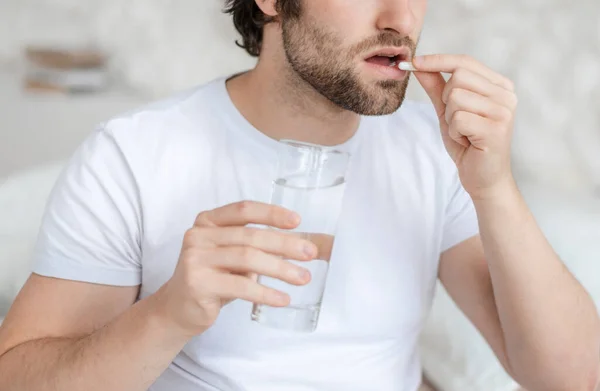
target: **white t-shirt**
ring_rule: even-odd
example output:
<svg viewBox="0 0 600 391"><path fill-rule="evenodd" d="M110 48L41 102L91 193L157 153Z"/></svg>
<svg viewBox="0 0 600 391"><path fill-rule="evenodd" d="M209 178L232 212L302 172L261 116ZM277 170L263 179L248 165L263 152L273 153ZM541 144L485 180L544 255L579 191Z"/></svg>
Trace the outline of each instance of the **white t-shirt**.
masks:
<svg viewBox="0 0 600 391"><path fill-rule="evenodd" d="M151 388L152 391L219 391L416 391L422 378L417 341L433 297L440 253L479 232L473 203L460 184L455 166L444 149L435 115L430 105L406 102L398 112L389 116L363 118L356 136L339 147L352 153L343 206L317 332L300 334L273 330L250 321L251 304L240 300L225 307L213 328L192 340ZM141 286L141 300L157 291L172 275L177 262L184 232L191 227L199 212L241 200L269 201L277 160L277 143L254 128L237 110L228 95L223 78L199 88L103 123L79 148L58 181L49 200L36 251L34 272L45 276L117 286Z"/></svg>

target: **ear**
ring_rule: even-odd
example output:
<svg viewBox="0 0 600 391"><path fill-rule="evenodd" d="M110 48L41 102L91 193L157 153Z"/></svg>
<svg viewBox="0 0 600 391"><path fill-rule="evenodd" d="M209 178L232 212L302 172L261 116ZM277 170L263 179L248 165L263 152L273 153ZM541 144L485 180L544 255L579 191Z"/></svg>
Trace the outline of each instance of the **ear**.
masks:
<svg viewBox="0 0 600 391"><path fill-rule="evenodd" d="M272 17L276 17L278 14L277 10L277 6L278 0L255 0L257 5L265 15Z"/></svg>

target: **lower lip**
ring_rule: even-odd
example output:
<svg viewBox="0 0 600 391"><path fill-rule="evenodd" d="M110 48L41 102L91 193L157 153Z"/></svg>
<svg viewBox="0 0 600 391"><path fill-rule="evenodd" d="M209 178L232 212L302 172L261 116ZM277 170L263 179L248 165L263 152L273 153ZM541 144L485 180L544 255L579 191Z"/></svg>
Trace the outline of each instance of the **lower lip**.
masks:
<svg viewBox="0 0 600 391"><path fill-rule="evenodd" d="M386 66L372 63L365 61L364 62L366 65L367 69L376 73L388 79L398 80L402 80L406 78L409 72L400 69L396 66Z"/></svg>

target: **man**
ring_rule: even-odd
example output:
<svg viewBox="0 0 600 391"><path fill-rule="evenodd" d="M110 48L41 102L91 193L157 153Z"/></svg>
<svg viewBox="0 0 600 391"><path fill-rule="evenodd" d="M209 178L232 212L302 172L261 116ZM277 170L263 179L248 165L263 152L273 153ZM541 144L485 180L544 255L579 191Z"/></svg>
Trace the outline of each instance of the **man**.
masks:
<svg viewBox="0 0 600 391"><path fill-rule="evenodd" d="M440 55L413 58L426 9L426 0L228 0L228 9L249 53L260 56L256 68L104 123L78 150L58 182L49 202L37 246L34 272L14 304L0 333L0 387L3 391L54 390L175 390L345 390L415 391L421 381L417 341L438 276L463 311L481 331L508 372L529 391L592 391L598 377L600 324L592 301L563 265L544 238L519 193L511 174L509 150L516 99L511 81L466 56ZM286 295L259 285L250 275L267 275L298 286L310 282L310 275L283 259L311 260L315 255L315 245L284 231L298 226L300 215L266 204L274 172L276 140L284 138L336 146L353 154L347 189L319 326L313 334L295 334L268 329L250 321L251 302L283 308L290 302ZM418 70L414 76L430 96L435 112L425 105L403 102L409 75L389 64L411 59ZM246 225L263 224L284 230L257 230Z"/></svg>

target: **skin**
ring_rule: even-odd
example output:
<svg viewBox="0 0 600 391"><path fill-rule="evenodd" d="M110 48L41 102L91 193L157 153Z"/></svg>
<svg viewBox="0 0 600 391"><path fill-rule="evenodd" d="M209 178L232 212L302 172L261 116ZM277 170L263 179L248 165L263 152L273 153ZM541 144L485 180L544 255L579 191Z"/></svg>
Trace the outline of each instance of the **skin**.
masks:
<svg viewBox="0 0 600 391"><path fill-rule="evenodd" d="M282 261L278 255L301 260L312 260L324 246L283 232L253 230L245 224L265 224L285 230L299 226L299 216L277 207L251 202L242 202L202 212L185 235L177 268L171 279L152 296L134 304L140 287L120 288L31 276L12 307L0 332L0 390L147 390L189 340L211 327L223 306L237 299L283 307L289 303L288 296L256 284L255 274L265 274L295 284L306 284L310 278L301 268ZM468 240L441 254L439 277L455 301L485 337L505 368L530 391L591 391L598 378L598 353L600 349L600 323L591 299L553 252L523 201L512 176L509 150L516 100L513 83L468 56L436 55L415 58L416 78L428 94L437 112L446 149L456 164L464 186L475 202L482 235ZM402 83L393 83L366 67L356 49L377 39L417 42L427 6L425 0L304 0L301 17L288 23L277 12L274 0L256 0L262 11L281 20L265 26L263 50L256 68L227 82L230 95L241 113L267 136L331 145L343 143L355 134L360 118L355 111L391 112L402 103ZM353 94L320 85L319 73L337 70L350 71L354 78L344 84ZM293 33L329 39L310 48ZM328 63L323 54L344 60L338 65ZM451 76L447 83L442 77L442 72Z"/></svg>

